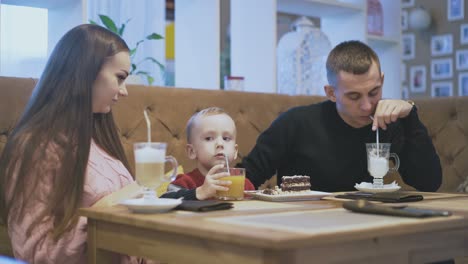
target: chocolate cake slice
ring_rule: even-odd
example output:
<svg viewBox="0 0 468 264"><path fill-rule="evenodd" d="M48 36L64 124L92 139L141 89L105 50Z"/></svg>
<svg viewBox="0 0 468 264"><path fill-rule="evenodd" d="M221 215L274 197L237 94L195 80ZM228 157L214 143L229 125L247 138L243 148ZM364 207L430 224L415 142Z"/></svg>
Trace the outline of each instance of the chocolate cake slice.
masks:
<svg viewBox="0 0 468 264"><path fill-rule="evenodd" d="M281 188L283 192L297 192L309 190L311 189L310 178L309 176L297 175L293 176L283 176L282 179Z"/></svg>

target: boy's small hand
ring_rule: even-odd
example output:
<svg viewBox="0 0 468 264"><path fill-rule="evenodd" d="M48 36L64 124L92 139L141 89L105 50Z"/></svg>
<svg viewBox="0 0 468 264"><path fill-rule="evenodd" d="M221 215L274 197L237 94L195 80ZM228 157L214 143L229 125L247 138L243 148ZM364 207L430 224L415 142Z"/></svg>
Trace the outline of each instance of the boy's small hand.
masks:
<svg viewBox="0 0 468 264"><path fill-rule="evenodd" d="M219 180L219 178L229 176L229 173L224 170L224 164L219 164L214 166L210 169L205 177L205 180L202 186L198 187L196 190L196 196L198 200L204 200L215 196L217 191L227 191L230 189L227 186L231 185L232 182L230 181Z"/></svg>

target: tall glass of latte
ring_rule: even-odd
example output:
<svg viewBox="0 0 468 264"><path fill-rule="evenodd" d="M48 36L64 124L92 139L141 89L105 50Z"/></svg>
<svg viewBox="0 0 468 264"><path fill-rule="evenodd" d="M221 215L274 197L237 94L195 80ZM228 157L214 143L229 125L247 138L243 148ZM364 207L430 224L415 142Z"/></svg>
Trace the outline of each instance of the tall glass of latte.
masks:
<svg viewBox="0 0 468 264"><path fill-rule="evenodd" d="M177 171L177 162L175 158L171 156L166 156L166 150L167 144L159 142L138 142L134 144L134 150L136 170L136 180L138 184L144 188L144 199L156 199L155 189L161 185L164 182L172 181L176 177ZM173 167L173 174L166 176L164 168L166 162L170 162Z"/></svg>
<svg viewBox="0 0 468 264"><path fill-rule="evenodd" d="M390 153L391 143L366 143L367 155L368 166L368 170L369 174L373 177L373 188L384 188L383 178L387 173L388 171L395 172L398 170L400 163L398 155L395 153ZM389 158L393 158L395 160L394 167L389 168Z"/></svg>

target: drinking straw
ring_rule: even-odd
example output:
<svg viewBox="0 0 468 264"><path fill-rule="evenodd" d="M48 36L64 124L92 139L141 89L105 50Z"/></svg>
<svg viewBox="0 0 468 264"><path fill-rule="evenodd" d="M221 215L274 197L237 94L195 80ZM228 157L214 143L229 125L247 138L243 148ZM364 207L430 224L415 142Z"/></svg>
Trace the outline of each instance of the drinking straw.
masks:
<svg viewBox="0 0 468 264"><path fill-rule="evenodd" d="M377 157L379 157L379 151L380 153L379 148L379 127L377 127L376 132L376 141L377 153ZM374 120L373 116L369 116L371 120Z"/></svg>
<svg viewBox="0 0 468 264"><path fill-rule="evenodd" d="M146 109L143 111L147 126L147 134L148 142L151 142L151 125L148 114L147 113Z"/></svg>
<svg viewBox="0 0 468 264"><path fill-rule="evenodd" d="M377 157L379 157L379 151L380 153L379 144L379 129L377 126L376 133L376 139L377 153Z"/></svg>
<svg viewBox="0 0 468 264"><path fill-rule="evenodd" d="M224 153L227 170L228 173L229 171L229 165L228 158L226 154L227 153Z"/></svg>

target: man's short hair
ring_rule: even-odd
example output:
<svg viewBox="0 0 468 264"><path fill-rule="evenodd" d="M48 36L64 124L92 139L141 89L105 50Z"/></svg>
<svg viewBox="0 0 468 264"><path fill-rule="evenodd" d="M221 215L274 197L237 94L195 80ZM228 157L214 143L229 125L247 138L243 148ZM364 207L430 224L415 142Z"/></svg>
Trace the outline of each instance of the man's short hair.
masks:
<svg viewBox="0 0 468 264"><path fill-rule="evenodd" d="M210 107L201 110L192 115L190 119L188 120L186 128L187 143L191 143L190 137L192 133L193 128L197 118L199 117L206 116L222 114L224 114L228 115L226 111L223 109L219 107Z"/></svg>
<svg viewBox="0 0 468 264"><path fill-rule="evenodd" d="M328 56L326 64L327 78L330 85L336 87L337 83L337 76L340 71L342 71L358 75L366 73L370 68L374 61L377 65L380 73L381 72L380 63L378 56L368 45L356 40L342 42L335 47L334 47Z"/></svg>

